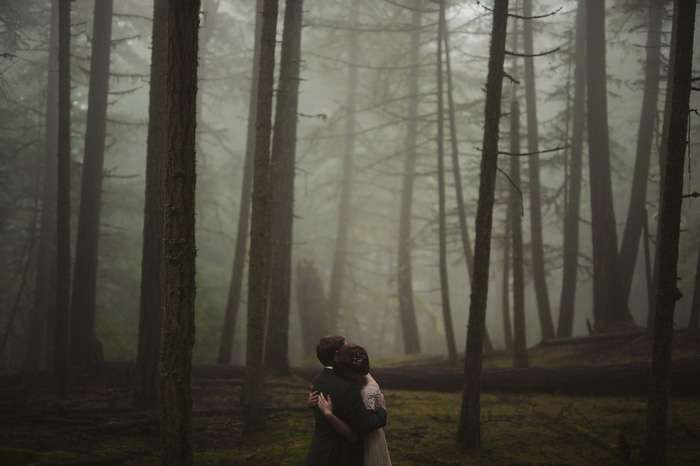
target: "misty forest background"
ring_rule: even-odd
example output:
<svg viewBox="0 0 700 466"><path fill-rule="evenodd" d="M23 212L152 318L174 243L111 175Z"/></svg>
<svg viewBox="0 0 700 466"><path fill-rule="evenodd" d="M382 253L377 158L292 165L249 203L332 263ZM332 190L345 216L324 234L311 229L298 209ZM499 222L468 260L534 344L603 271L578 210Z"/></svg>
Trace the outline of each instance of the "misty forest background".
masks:
<svg viewBox="0 0 700 466"><path fill-rule="evenodd" d="M318 365L311 347L324 333L338 333L366 347L373 359L413 353L448 354L443 308L449 300L457 351L463 352L467 329L470 275L459 220L453 154L457 155L467 232L473 243L484 118L484 96L492 16L489 8L478 2L450 2L445 12L448 41L438 41L439 8L436 2L350 1L308 0L304 1L293 189L293 238L288 276L288 364ZM511 13L537 19L509 19L502 112L510 115L512 100L522 107L520 149L513 150L506 116L501 122L501 150L531 156L500 156L496 187L486 327L493 349L511 348L512 298L503 283L513 285L509 212L511 159L520 161L521 179L516 196L522 220L525 331L528 347L546 338L588 335L590 331L627 330L646 326L649 311L648 272L653 274L659 200L659 150L661 146L673 3L659 2L660 59L655 70L648 71L649 1L607 1L605 29L611 189L618 243L623 241L630 209L647 208L648 238L639 225L627 301L630 316L606 324L594 315L591 186L587 140L584 136L574 306L570 328L561 328L565 225L570 198L574 125L576 24L579 2L541 1L524 14L521 2L511 1ZM94 1L80 0L71 3L71 253L80 254L79 214L82 202L97 195L80 191L92 175L103 179L97 189L99 232L96 279L72 284L73 294L93 287L94 304L72 316L94 314L94 334L102 345L105 361L135 361L138 341L153 7L153 2L118 0L111 17L104 163L96 175L87 173L90 71L97 14ZM41 257L41 233L52 196L44 197L48 159L55 156L55 143L47 140L47 91L51 22L51 1L2 2L0 100L0 248L0 373L20 372L32 347L40 351L33 370L46 369L51 356L52 319L38 309L42 294L53 293L45 272L55 267ZM246 275L234 326L224 326L240 217L255 44L256 1L204 0L200 8L196 208L197 273L195 362L245 363ZM678 270L681 298L675 309L674 327L687 329L696 290L700 229L697 201L690 197L683 202ZM695 158L700 120L691 112L684 194L695 192L699 175ZM534 101L526 103L523 27L533 29ZM647 136L648 168L643 167L641 199L631 200L638 161L639 132ZM645 75L650 72L659 75L658 95L643 115ZM446 274L450 293L442 295L440 256L441 217L444 222ZM229 361L221 354L222 328L232 333ZM34 316L42 315L40 338L31 338ZM309 316L299 303L317 303L317 314ZM399 315L415 316L414 336ZM533 238L533 198L541 217ZM336 254L339 234L347 235L344 254ZM537 298L538 273L549 303ZM438 46L442 51L442 81L437 82ZM536 121L526 115L534 102L537 106ZM277 38L281 43L283 15L280 11ZM440 183L444 181L444 206L439 203ZM698 93L693 93L690 108L698 108ZM438 149L443 152L443 168L438 169ZM438 97L446 113L438 119ZM342 259L340 282L334 267ZM537 121L537 132L529 131L529 122ZM454 126L449 118L448 108L454 108Z"/></svg>

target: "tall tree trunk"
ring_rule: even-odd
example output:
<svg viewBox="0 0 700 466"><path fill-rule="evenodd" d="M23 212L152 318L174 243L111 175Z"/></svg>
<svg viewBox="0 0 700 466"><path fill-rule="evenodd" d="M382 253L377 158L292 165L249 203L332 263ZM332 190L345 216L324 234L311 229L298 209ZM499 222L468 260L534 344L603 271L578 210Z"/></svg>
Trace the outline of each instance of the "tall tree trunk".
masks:
<svg viewBox="0 0 700 466"><path fill-rule="evenodd" d="M277 93L274 133L272 148L270 176L271 222L271 250L270 299L268 314L265 354L265 366L278 374L289 374L288 339L292 267L291 263L294 204L294 190L298 92L300 77L302 14L303 0L286 0L284 27L281 55L279 87Z"/></svg>
<svg viewBox="0 0 700 466"><path fill-rule="evenodd" d="M675 303L682 296L677 287L677 270L683 188L683 174L687 144L687 135L690 93L692 81L693 46L696 4L695 0L678 0L675 4L678 13L676 22L675 55L673 62L672 100L668 138L666 168L658 239L659 257L659 269L652 351L652 363L648 401L645 439L640 457L642 466L664 466L666 462L667 415L673 328L673 318Z"/></svg>
<svg viewBox="0 0 700 466"><path fill-rule="evenodd" d="M243 171L238 222L232 272L227 301L222 328L222 333L217 364L230 364L231 360L235 333L236 321L241 300L241 293L248 240L254 153L255 149L255 127L257 107L257 89L259 77L259 69L260 42L262 23L262 10L263 0L256 0L255 39L250 94L246 147Z"/></svg>
<svg viewBox="0 0 700 466"><path fill-rule="evenodd" d="M101 353L97 348L98 343L95 334L97 272L98 262L98 246L105 144L106 118L108 99L113 0L103 0L95 2L86 129L79 214L71 307L70 356L70 364L74 366L100 363Z"/></svg>
<svg viewBox="0 0 700 466"><path fill-rule="evenodd" d="M443 14L442 18L444 35L445 53L445 59L447 78L447 88L450 128L451 154L457 204L458 218L460 227L461 239L470 283L473 276L473 254L471 246L467 224L459 158L459 154L454 103L449 41L449 31L446 24L445 16Z"/></svg>
<svg viewBox="0 0 700 466"><path fill-rule="evenodd" d="M260 72L258 86L258 103L257 112L250 238L250 255L254 260L249 260L246 353L246 369L243 400L244 418L244 431L251 432L263 430L266 424L263 409L263 358L265 331L265 320L267 311L270 258L269 174L270 170L270 147L276 32L276 25L278 13L278 0L264 0L260 52Z"/></svg>
<svg viewBox="0 0 700 466"><path fill-rule="evenodd" d="M619 254L618 263L620 280L618 292L622 294L626 302L629 297L639 246L640 237L643 229L647 196L647 186L655 123L658 111L657 105L660 79L661 56L662 20L665 0L649 0L649 19L646 50L645 75L642 106L637 139L637 151L626 223Z"/></svg>
<svg viewBox="0 0 700 466"><path fill-rule="evenodd" d="M165 182L165 220L163 233L164 275L165 283L163 329L160 375L160 393L161 443L160 464L164 466L193 465L192 404L191 385L192 355L195 333L195 261L196 253L195 230L195 171L198 41L200 0L168 0L167 32L166 118L167 136Z"/></svg>
<svg viewBox="0 0 700 466"><path fill-rule="evenodd" d="M522 217L522 196L519 189L521 185L520 168L520 158L513 154L510 161L510 176L512 184L510 189L508 214L511 220L511 225L513 248L513 294L514 312L513 363L515 368L524 368L529 366L529 360L527 351L524 292L524 273ZM510 125L511 139L510 153L517 155L520 151L520 111L518 102L514 95L511 105Z"/></svg>
<svg viewBox="0 0 700 466"><path fill-rule="evenodd" d="M456 367L458 360L450 304L446 237L446 213L444 159L444 120L442 52L443 37L445 29L445 0L440 0L437 55L437 81L438 85L437 110L437 164L439 211L438 215L439 229L439 263L443 317L445 328L449 364Z"/></svg>
<svg viewBox="0 0 700 466"><path fill-rule="evenodd" d="M46 109L43 186L41 216L41 224L38 253L36 280L34 292L33 311L26 350L21 370L25 375L40 371L42 360L42 353L48 367L48 354L52 348L53 336L48 334L47 323L50 310L54 309L56 286L56 181L56 168L57 162L56 153L58 124L57 120L58 108L58 0L52 0L51 5L51 27L50 31Z"/></svg>
<svg viewBox="0 0 700 466"><path fill-rule="evenodd" d="M562 338L572 336L578 271L579 233L582 175L582 157L585 127L586 69L586 45L585 41L586 23L586 0L579 0L577 6L575 41L575 48L573 52L574 66L574 99L572 109L573 114L570 167L567 200L564 224L563 266L557 337Z"/></svg>
<svg viewBox="0 0 700 466"><path fill-rule="evenodd" d="M480 382L482 370L485 316L488 292L489 269L494 198L497 167L501 97L508 11L508 0L496 0L494 5L492 30L486 91L485 118L478 205L476 221L476 233L474 263L474 275L472 283L467 341L465 356L465 376L459 425L457 433L457 444L464 448L472 450L480 448Z"/></svg>
<svg viewBox="0 0 700 466"><path fill-rule="evenodd" d="M403 338L405 354L411 354L420 353L420 344L416 320L413 295L411 255L412 248L411 233L412 207L416 157L418 96L419 90L420 46L421 10L422 0L415 0L414 5L411 35L409 101L404 167L401 201L399 227L398 262L398 284L399 314Z"/></svg>
<svg viewBox="0 0 700 466"><path fill-rule="evenodd" d="M631 317L625 301L619 292L619 278L617 262L617 237L612 195L607 104L605 31L605 0L592 0L587 3L586 18L587 70L588 102L588 144L589 150L593 256L593 293L594 297L593 312L595 322L594 329L598 332L609 330L619 323L626 324L631 323Z"/></svg>
<svg viewBox="0 0 700 466"><path fill-rule="evenodd" d="M151 59L148 133L147 142L145 198L141 274L138 345L135 372L134 392L132 398L132 403L135 407L148 408L157 406L159 394L159 365L163 306L164 269L163 246L164 208L164 172L166 160L167 129L165 125L167 116L166 111L167 37L167 0L154 0Z"/></svg>
<svg viewBox="0 0 700 466"><path fill-rule="evenodd" d="M329 332L336 332L339 312L341 307L341 300L345 274L348 238L347 237L350 223L352 186L354 166L353 165L356 121L356 107L358 76L357 66L359 53L358 34L357 30L360 0L354 0L350 12L349 22L351 26L349 31L348 50L348 78L346 104L345 145L344 150L339 208L338 213L338 225L332 271L330 279L328 305L328 312L330 320Z"/></svg>
<svg viewBox="0 0 700 466"><path fill-rule="evenodd" d="M541 200L539 166L539 142L535 78L533 59L533 41L532 20L526 19L523 26L523 36L525 76L525 92L526 96L528 151L532 154L528 157L532 252L533 272L534 284L538 306L538 313L542 339L549 339L555 336L545 272L541 213ZM527 18L532 17L532 0L523 0L523 15Z"/></svg>
<svg viewBox="0 0 700 466"><path fill-rule="evenodd" d="M54 369L58 378L60 395L65 397L67 390L67 374L69 350L70 314L70 154L71 149L70 132L70 41L71 33L70 24L71 0L58 0L58 39L59 43L58 56L58 114L57 177L57 233L56 284Z"/></svg>
<svg viewBox="0 0 700 466"><path fill-rule="evenodd" d="M460 229L460 235L470 284L473 276L473 254L468 230L459 159L459 154L453 93L452 77L449 42L449 33L446 20L443 14L443 23L445 54L445 63L446 67L448 104L450 128L451 156L457 206L458 218ZM485 334L484 345L486 351L493 351L493 346L487 328L485 328Z"/></svg>
<svg viewBox="0 0 700 466"><path fill-rule="evenodd" d="M506 214L505 221L503 249L504 254L503 259L502 282L502 308L504 332L504 343L506 351L509 352L513 349L513 335L510 314L510 264L512 235L511 218L510 208Z"/></svg>
<svg viewBox="0 0 700 466"><path fill-rule="evenodd" d="M669 131L673 93L674 68L671 64L675 62L676 46L676 39L677 29L672 26L671 42L668 61L666 95L664 107L664 116L662 124L662 129L659 146L659 198L657 214L657 237L660 230L662 200L664 188ZM656 288L658 283L659 261L659 249L657 240L657 247L655 248L652 280L653 288L651 293L654 304L656 301ZM649 310L647 317L647 330L650 336L653 332L655 307L653 305ZM678 8L673 8L673 15L672 24L675 25L677 21Z"/></svg>

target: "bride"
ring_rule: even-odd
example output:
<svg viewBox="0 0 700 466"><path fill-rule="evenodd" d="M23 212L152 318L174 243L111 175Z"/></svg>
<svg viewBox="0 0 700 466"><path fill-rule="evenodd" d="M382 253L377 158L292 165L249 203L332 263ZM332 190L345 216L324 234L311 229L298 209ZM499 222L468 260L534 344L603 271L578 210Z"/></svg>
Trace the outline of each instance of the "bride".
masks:
<svg viewBox="0 0 700 466"><path fill-rule="evenodd" d="M363 347L353 344L346 344L338 350L332 364L335 373L356 383L361 387L360 392L367 410L372 411L377 410L381 405L383 396L377 383L369 373L370 366L368 354ZM364 466L392 466L387 446L386 438L383 428L379 428L364 435L363 439L364 459ZM330 395L318 394L318 406L334 428L341 436L350 442L355 442L359 437L357 433L353 431L349 425L335 416L332 411L333 407Z"/></svg>

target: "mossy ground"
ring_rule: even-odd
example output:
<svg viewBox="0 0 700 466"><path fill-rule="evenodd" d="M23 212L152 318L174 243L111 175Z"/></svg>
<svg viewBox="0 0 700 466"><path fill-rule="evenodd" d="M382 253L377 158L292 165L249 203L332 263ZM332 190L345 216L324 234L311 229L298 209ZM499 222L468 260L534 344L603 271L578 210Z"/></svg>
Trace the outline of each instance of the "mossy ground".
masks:
<svg viewBox="0 0 700 466"><path fill-rule="evenodd" d="M440 465L502 466L509 465L612 465L635 464L644 436L646 399L639 397L596 397L541 394L484 393L481 398L482 448L480 452L462 452L454 445L461 404L461 393L442 393L385 389L389 418L385 431L393 463L397 466ZM23 388L0 387L0 465L35 465L103 458L124 458L123 465L138 466L157 464L160 444L156 422L146 423L155 413L130 409L130 387L126 384L117 387L92 384L68 400L60 400L53 395ZM265 389L268 430L259 434L243 435L242 415L238 405L241 395L241 379L194 379L193 384L194 412L193 424L196 465L303 465L313 430L313 416L305 405L309 383L296 377L267 379ZM700 399L695 398L672 398L669 403L668 430L668 465L700 465ZM546 366L556 361L574 365L583 363L567 351L559 350L562 354L531 353L533 365ZM620 433L631 446L631 463L621 461L617 452ZM507 366L500 356L487 363L493 367ZM127 422L144 421L141 425L125 428ZM402 364L401 360L391 360L386 365Z"/></svg>

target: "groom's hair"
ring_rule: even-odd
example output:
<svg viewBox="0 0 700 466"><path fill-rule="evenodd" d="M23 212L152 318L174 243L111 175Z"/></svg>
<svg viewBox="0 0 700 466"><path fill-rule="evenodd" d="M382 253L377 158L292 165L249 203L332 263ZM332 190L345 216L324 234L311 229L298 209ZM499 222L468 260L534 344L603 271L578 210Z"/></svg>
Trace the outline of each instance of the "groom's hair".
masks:
<svg viewBox="0 0 700 466"><path fill-rule="evenodd" d="M327 335L320 339L316 348L316 353L319 360L324 366L330 366L332 363L336 353L340 348L344 346L346 341L344 337L339 335Z"/></svg>

